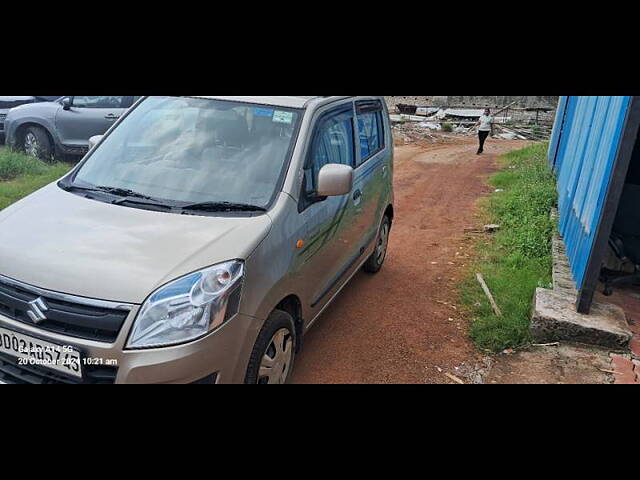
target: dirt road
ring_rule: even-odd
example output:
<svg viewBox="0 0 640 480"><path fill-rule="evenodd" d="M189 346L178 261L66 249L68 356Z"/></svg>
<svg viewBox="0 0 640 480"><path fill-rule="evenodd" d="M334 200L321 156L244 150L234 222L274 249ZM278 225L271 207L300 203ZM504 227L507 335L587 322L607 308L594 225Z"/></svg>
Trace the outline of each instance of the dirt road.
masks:
<svg viewBox="0 0 640 480"><path fill-rule="evenodd" d="M306 336L303 350L298 357L293 376L293 383L451 383L445 372L455 375L457 366L478 361L479 357L468 338L466 320L459 315L454 286L464 266L468 248L464 235L464 228L476 225L475 206L477 199L488 192L485 182L486 177L496 169L494 161L498 154L526 146L524 141L490 140L483 156L475 156L475 138L461 137L447 144L425 145L411 145L396 147L395 168L396 215L385 265L378 275L357 274Z"/></svg>

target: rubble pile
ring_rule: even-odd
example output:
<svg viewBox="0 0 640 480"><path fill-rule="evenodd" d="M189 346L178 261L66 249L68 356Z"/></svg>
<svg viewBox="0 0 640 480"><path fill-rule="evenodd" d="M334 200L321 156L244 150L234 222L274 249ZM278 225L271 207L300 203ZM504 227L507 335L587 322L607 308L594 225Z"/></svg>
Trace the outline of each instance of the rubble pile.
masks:
<svg viewBox="0 0 640 480"><path fill-rule="evenodd" d="M443 134L441 125L439 123L427 122L406 121L392 124L392 131L396 144L402 145L412 143L424 142L433 143L444 143L453 136L450 134Z"/></svg>
<svg viewBox="0 0 640 480"><path fill-rule="evenodd" d="M438 107L429 107L402 105L397 105L396 113L390 115L393 126L394 134L399 144L421 141L436 143L447 137L435 133L442 131L459 135L469 135L475 133L474 125L483 113L483 109L469 109ZM494 137L511 140L515 139L539 141L549 139L552 128L552 123L545 119L541 120L541 115L549 115L549 111L542 112L537 108L533 109L518 109L506 107L499 111L498 115L494 117ZM532 110L536 117L524 117L523 113L528 110Z"/></svg>

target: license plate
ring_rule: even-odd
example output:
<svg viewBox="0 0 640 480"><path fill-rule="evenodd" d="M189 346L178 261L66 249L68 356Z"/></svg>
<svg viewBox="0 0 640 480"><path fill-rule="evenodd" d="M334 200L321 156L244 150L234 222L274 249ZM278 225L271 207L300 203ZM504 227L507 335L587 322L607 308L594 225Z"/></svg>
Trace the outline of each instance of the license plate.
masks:
<svg viewBox="0 0 640 480"><path fill-rule="evenodd" d="M81 356L80 352L70 346L62 346L0 327L0 352L10 355L17 358L18 366L33 367L42 367L77 378L82 378L81 360Z"/></svg>

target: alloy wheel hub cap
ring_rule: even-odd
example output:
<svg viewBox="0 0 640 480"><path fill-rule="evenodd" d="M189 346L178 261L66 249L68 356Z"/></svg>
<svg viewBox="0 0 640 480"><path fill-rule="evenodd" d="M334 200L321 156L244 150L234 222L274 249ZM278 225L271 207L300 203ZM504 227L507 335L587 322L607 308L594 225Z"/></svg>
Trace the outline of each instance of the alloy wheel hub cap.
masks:
<svg viewBox="0 0 640 480"><path fill-rule="evenodd" d="M32 133L28 133L25 137L25 151L28 155L35 156L37 155L38 149L38 144L37 140L33 134Z"/></svg>
<svg viewBox="0 0 640 480"><path fill-rule="evenodd" d="M289 373L293 356L293 338L289 331L283 328L277 331L272 338L262 359L259 371L258 379L258 383L279 384L285 383Z"/></svg>

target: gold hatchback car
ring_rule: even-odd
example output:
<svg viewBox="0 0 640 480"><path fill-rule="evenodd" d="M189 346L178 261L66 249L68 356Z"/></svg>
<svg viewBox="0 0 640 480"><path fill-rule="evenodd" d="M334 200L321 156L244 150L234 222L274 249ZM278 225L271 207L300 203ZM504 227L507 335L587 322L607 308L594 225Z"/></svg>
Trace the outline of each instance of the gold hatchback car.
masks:
<svg viewBox="0 0 640 480"><path fill-rule="evenodd" d="M393 146L389 118L383 97L241 97L143 97L102 137L92 139L90 151L69 174L0 212L0 383L285 383L289 377L303 336L359 268L374 274L383 266L393 217Z"/></svg>

